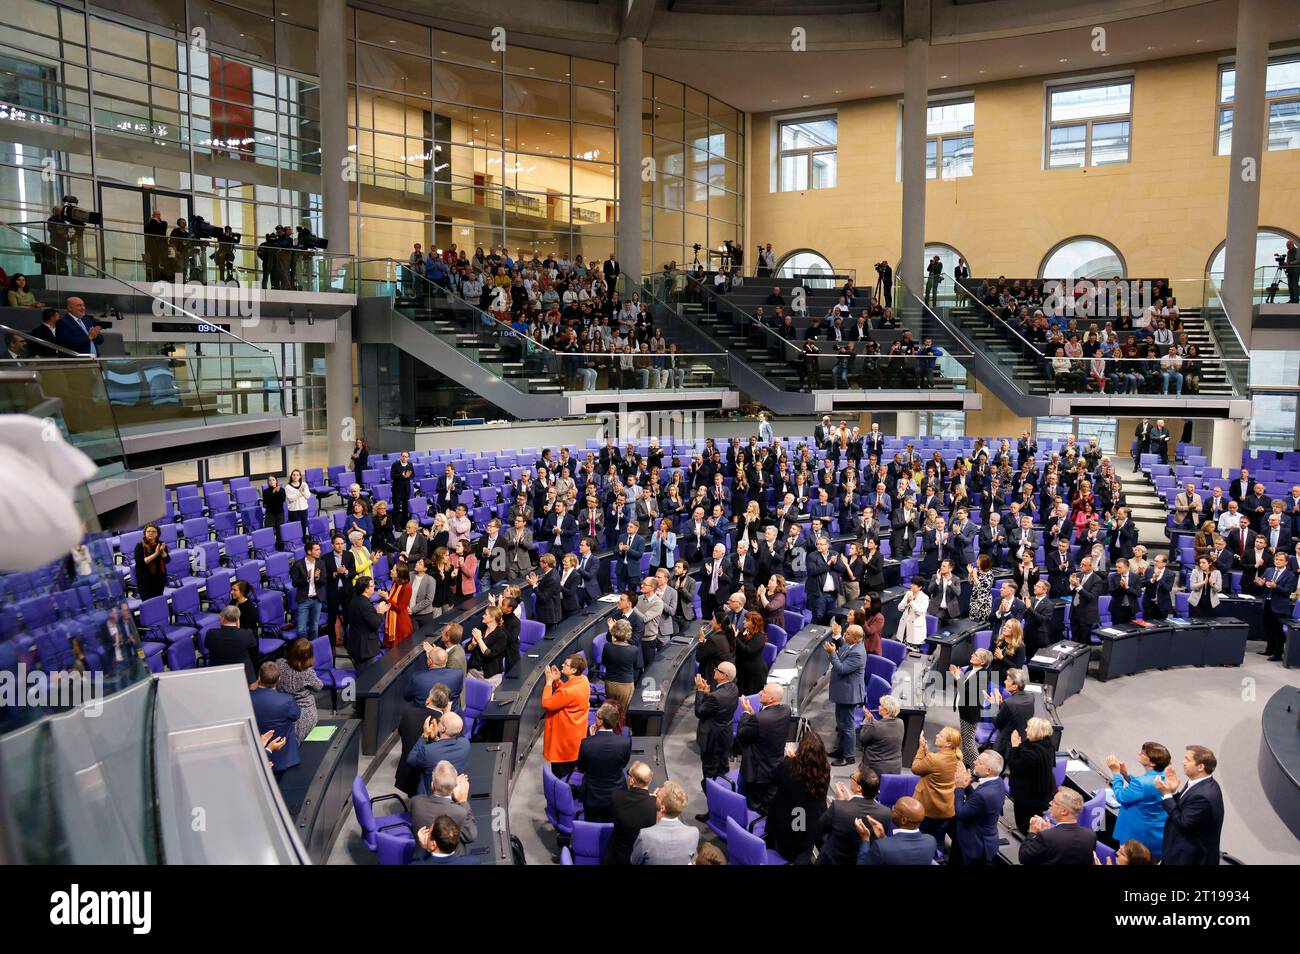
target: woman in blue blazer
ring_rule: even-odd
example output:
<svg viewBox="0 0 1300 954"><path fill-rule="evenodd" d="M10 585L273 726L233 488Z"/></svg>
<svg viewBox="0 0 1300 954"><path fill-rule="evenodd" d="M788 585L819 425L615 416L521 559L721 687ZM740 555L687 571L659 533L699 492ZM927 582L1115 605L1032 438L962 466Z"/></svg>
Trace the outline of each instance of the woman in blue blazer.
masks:
<svg viewBox="0 0 1300 954"><path fill-rule="evenodd" d="M677 537L672 529L673 521L666 517L660 519L658 528L647 542L644 551L650 553L649 566L652 571L660 567L671 571L676 560Z"/></svg>
<svg viewBox="0 0 1300 954"><path fill-rule="evenodd" d="M1162 853L1164 830L1167 814L1162 806L1163 796L1155 787L1155 780L1162 776L1171 759L1169 750L1157 742L1145 742L1137 758L1143 770L1139 775L1130 775L1126 765L1113 755L1107 757L1106 762L1112 776L1111 785L1120 807L1113 834L1116 841L1121 844L1130 839L1137 839L1151 851L1153 858L1160 858Z"/></svg>

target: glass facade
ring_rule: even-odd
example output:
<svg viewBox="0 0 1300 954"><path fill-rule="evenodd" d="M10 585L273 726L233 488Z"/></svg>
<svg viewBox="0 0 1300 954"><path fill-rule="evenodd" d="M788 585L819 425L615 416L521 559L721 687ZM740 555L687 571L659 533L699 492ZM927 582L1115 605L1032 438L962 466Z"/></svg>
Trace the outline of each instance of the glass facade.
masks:
<svg viewBox="0 0 1300 954"><path fill-rule="evenodd" d="M601 260L614 250L618 200L615 64L509 45L502 51L493 50L491 41L432 29L356 9L351 26L350 144L358 170L354 207L358 255L406 259L415 241L438 249L504 246L512 252ZM670 261L688 262L692 244L718 247L725 238L740 239L743 186L743 117L738 111L694 89L647 73L642 88L643 157L654 157L654 176L644 177L641 191L643 264L648 271Z"/></svg>

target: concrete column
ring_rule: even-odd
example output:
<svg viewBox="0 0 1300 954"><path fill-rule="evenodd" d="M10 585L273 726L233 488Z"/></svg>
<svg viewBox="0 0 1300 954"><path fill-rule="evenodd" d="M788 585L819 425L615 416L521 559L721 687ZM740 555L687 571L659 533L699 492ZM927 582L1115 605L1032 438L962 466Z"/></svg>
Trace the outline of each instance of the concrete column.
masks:
<svg viewBox="0 0 1300 954"><path fill-rule="evenodd" d="M643 48L641 40L635 37L623 37L618 44L617 80L619 113L618 121L619 195L616 253L622 273L631 282L639 283L642 273L641 169L642 165L642 76Z"/></svg>
<svg viewBox="0 0 1300 954"><path fill-rule="evenodd" d="M919 426L919 416L917 412L898 412L895 419L894 436L899 437L916 437Z"/></svg>
<svg viewBox="0 0 1300 954"><path fill-rule="evenodd" d="M319 0L318 69L320 78L321 175L324 237L329 240L329 254L348 255L351 250L351 224L349 210L353 178L345 174L344 162L347 157L348 123L346 65L348 61L346 19L349 14L345 0ZM325 346L325 403L327 427L327 458L329 463L344 463L350 455L352 442L361 430L353 418L353 378L351 314L346 314L337 321L334 340Z"/></svg>
<svg viewBox="0 0 1300 954"><path fill-rule="evenodd" d="M918 38L908 40L905 45L904 80L904 100L902 126L902 228L900 278L914 294L923 291L926 181L925 167L926 116L928 104L928 40Z"/></svg>
<svg viewBox="0 0 1300 954"><path fill-rule="evenodd" d="M1232 145L1229 180L1225 267L1221 293L1230 317L1247 349L1251 342L1253 279L1256 239L1259 221L1260 179L1262 172L1267 111L1265 94L1269 27L1272 20L1264 0L1239 0L1237 20Z"/></svg>
<svg viewBox="0 0 1300 954"><path fill-rule="evenodd" d="M1223 468L1225 472L1230 468L1237 468L1241 467L1244 444L1245 423L1240 421L1224 420L1213 420L1210 445L1207 449L1210 466Z"/></svg>

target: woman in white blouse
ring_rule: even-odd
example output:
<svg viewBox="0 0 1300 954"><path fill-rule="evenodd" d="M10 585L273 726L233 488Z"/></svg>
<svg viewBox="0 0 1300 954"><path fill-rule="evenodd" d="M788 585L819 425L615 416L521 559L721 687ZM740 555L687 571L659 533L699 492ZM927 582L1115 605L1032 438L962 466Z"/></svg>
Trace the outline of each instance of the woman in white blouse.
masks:
<svg viewBox="0 0 1300 954"><path fill-rule="evenodd" d="M899 603L900 617L896 638L909 646L910 653L915 656L920 656L920 646L925 642L927 634L926 621L929 599L924 590L925 580L921 577L915 577Z"/></svg>
<svg viewBox="0 0 1300 954"><path fill-rule="evenodd" d="M302 526L305 537L307 529L309 503L312 498L312 491L305 481L301 470L295 468L291 473L289 480L284 487L286 504L289 519L295 520Z"/></svg>

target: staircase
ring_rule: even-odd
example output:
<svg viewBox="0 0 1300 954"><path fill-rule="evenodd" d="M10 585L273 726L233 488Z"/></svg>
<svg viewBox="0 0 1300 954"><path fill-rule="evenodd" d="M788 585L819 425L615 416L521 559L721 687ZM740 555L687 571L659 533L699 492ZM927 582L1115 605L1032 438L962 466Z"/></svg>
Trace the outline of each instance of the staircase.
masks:
<svg viewBox="0 0 1300 954"><path fill-rule="evenodd" d="M1171 543L1167 534L1167 511L1164 498L1157 494L1148 476L1139 472L1124 481L1124 493L1133 520L1139 532L1139 542L1148 548L1149 556L1168 551Z"/></svg>

